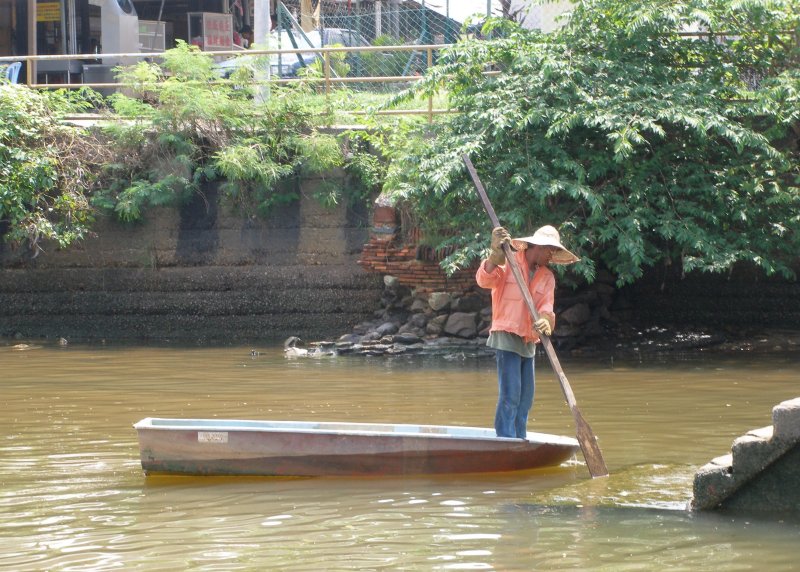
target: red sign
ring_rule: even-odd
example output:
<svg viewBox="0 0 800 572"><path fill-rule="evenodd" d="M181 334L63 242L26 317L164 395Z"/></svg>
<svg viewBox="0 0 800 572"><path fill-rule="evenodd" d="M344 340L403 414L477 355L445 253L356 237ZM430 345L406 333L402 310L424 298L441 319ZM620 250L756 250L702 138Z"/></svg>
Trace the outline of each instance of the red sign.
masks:
<svg viewBox="0 0 800 572"><path fill-rule="evenodd" d="M228 50L233 48L233 28L230 14L221 14L203 13L203 20L204 27L203 32L203 48L206 50Z"/></svg>

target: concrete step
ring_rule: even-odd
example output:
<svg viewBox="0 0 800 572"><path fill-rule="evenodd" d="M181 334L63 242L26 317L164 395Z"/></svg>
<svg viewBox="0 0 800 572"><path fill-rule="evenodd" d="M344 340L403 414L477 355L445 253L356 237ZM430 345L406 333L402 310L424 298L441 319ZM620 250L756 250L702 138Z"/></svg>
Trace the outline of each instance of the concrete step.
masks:
<svg viewBox="0 0 800 572"><path fill-rule="evenodd" d="M756 481L778 483L795 491L799 484L795 480L793 471L785 479L772 475L771 479L761 478L778 466L783 467L778 461L785 455L796 450L800 441L800 398L790 400L785 401L773 408L773 425L750 431L733 442L730 454L715 458L696 472L694 482L694 493L691 505L692 510L707 510L723 507L729 499ZM779 491L762 491L752 498L762 498L792 499L796 493L784 494ZM794 501L788 500L790 508ZM780 503L785 510L785 503Z"/></svg>

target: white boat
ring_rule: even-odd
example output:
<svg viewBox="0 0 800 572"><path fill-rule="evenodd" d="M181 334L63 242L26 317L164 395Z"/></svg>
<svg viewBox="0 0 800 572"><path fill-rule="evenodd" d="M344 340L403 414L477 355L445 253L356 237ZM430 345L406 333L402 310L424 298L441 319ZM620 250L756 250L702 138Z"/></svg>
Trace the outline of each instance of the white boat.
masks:
<svg viewBox="0 0 800 572"><path fill-rule="evenodd" d="M142 467L146 474L297 476L364 476L510 472L556 466L570 459L580 447L574 438L539 433L528 433L527 439L497 438L494 429L450 426L370 423L146 418L133 425L138 434Z"/></svg>

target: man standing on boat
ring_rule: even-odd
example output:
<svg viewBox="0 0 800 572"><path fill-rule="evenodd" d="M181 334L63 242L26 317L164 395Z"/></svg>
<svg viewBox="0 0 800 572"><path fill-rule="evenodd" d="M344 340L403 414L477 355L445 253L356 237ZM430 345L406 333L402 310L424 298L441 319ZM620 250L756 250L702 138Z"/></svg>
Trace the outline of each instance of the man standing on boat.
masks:
<svg viewBox="0 0 800 572"><path fill-rule="evenodd" d="M555 277L548 264L572 264L580 259L561 244L558 230L548 225L540 228L531 236L512 240L506 228L498 227L492 231L490 257L482 262L476 274L477 285L491 290L492 304L492 323L487 345L496 350L499 392L495 418L495 428L498 437L525 438L528 415L534 400L534 368L535 346L540 340L539 334L550 336L555 325L554 303ZM506 263L506 257L502 246L509 244L519 267L526 279L539 319L534 323L510 268Z"/></svg>

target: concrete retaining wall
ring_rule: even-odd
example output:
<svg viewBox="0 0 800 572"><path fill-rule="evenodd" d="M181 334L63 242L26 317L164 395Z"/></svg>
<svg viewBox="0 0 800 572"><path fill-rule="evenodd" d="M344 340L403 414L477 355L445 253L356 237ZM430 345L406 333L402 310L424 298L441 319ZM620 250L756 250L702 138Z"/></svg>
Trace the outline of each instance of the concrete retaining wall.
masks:
<svg viewBox="0 0 800 572"><path fill-rule="evenodd" d="M128 226L112 220L99 220L96 229L99 238L90 238L63 252L47 246L47 252L31 259L30 254L0 246L0 335L29 338L48 337L75 339L136 339L206 341L280 340L288 336L331 336L346 331L377 309L383 286L380 275L368 273L356 263L369 236L369 212L356 212L343 206L328 210L310 197L320 180L305 180L298 190L302 197L297 203L276 209L269 219L244 218L220 205L215 188L210 188L181 209L167 208L150 209L142 223Z"/></svg>
<svg viewBox="0 0 800 572"><path fill-rule="evenodd" d="M0 336L129 339L212 340L281 339L293 334L309 339L334 338L381 310L382 273L395 275L402 284L423 292L446 291L457 295L475 288L471 269L449 277L438 268L438 253L425 253L424 248L386 242L397 230L396 218L357 212L342 206L328 211L311 198L321 180L311 179L295 183L300 202L276 209L268 220L233 215L220 204L215 187L210 187L183 208L149 209L146 220L133 226L101 219L96 226L97 236L62 252L51 246L35 259L0 242ZM555 333L560 349L569 349L588 340L620 337L621 342L638 349L638 337L623 338L629 324L640 330L654 324L664 331L659 347L670 350L723 341L723 336L751 339L756 327L795 329L800 320L800 283L762 277L757 271L738 268L728 275L691 275L686 277L654 268L637 284L617 291L613 277L601 271L595 283L577 292L562 287L557 296L558 326ZM715 334L701 338L675 337L690 328ZM332 173L328 178L347 185L343 173Z"/></svg>

